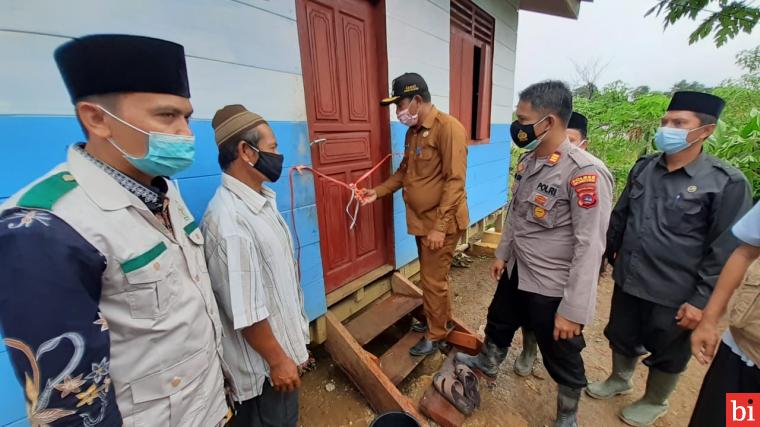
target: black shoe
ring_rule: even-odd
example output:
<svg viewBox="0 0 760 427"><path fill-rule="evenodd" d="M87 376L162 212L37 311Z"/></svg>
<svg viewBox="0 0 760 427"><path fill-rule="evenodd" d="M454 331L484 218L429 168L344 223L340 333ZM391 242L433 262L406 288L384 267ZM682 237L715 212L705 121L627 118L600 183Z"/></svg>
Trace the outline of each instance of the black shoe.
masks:
<svg viewBox="0 0 760 427"><path fill-rule="evenodd" d="M425 337L423 337L418 343L409 350L409 353L413 356L426 356L435 353L439 349L441 341L432 341Z"/></svg>
<svg viewBox="0 0 760 427"><path fill-rule="evenodd" d="M428 329L427 323L423 322L416 321L411 325L410 330L413 332L423 333L427 331ZM447 324L447 329L449 332L453 330L454 326L453 321L448 321Z"/></svg>
<svg viewBox="0 0 760 427"><path fill-rule="evenodd" d="M424 333L426 332L428 328L426 323L424 322L416 321L411 325L410 330L413 332Z"/></svg>

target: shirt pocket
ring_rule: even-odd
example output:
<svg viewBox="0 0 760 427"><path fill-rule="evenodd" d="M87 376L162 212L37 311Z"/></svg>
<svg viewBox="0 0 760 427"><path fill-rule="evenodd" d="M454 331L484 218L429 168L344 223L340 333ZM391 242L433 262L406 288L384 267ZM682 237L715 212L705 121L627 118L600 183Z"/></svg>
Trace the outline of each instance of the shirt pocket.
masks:
<svg viewBox="0 0 760 427"><path fill-rule="evenodd" d="M435 159L438 157L438 151L435 147L425 144L418 145L418 147L415 159L415 172L420 176L426 176L432 174L436 165Z"/></svg>
<svg viewBox="0 0 760 427"><path fill-rule="evenodd" d="M729 317L730 325L737 328L741 329L753 324L757 326L760 322L760 284L748 282L741 285L732 299Z"/></svg>
<svg viewBox="0 0 760 427"><path fill-rule="evenodd" d="M161 242L153 248L139 256L122 263L122 269L125 274L127 283L126 290L126 298L129 304L131 316L136 319L156 319L166 314L176 293L175 285L176 273L172 262L171 255L167 249L165 243Z"/></svg>
<svg viewBox="0 0 760 427"><path fill-rule="evenodd" d="M552 228L556 226L557 220L557 211L556 206L558 197L547 196L535 190L531 195L529 200L528 211L526 214L527 221L540 225L546 228Z"/></svg>
<svg viewBox="0 0 760 427"><path fill-rule="evenodd" d="M193 414L206 406L206 385L198 377L208 372L210 358L205 348L179 363L131 382L130 386L137 424L175 426L182 425L182 420L188 421L194 418Z"/></svg>
<svg viewBox="0 0 760 427"><path fill-rule="evenodd" d="M705 210L703 197L699 195L690 193L684 194L680 193L666 203L665 216L665 221L668 228L683 233L693 233L705 226Z"/></svg>

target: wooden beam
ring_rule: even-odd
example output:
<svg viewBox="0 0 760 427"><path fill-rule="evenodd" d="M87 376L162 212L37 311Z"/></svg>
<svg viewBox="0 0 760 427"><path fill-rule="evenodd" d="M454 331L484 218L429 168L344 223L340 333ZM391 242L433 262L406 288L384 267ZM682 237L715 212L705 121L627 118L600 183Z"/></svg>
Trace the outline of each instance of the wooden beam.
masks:
<svg viewBox="0 0 760 427"><path fill-rule="evenodd" d="M464 332L455 330L450 332L446 340L451 344L457 347L466 353L473 355L478 354L482 345L482 341L479 340L477 336Z"/></svg>
<svg viewBox="0 0 760 427"><path fill-rule="evenodd" d="M413 403L396 388L379 366L377 359L373 357L358 344L334 314L329 311L326 315L327 339L325 346L333 359L356 385L365 397L375 412L380 413L391 411L401 411L406 412L415 417L422 426L428 426Z"/></svg>
<svg viewBox="0 0 760 427"><path fill-rule="evenodd" d="M326 340L327 333L326 332L326 319L322 316L311 322L310 327L310 332L311 344L318 345L324 343Z"/></svg>
<svg viewBox="0 0 760 427"><path fill-rule="evenodd" d="M393 270L393 267L389 265L383 265L329 293L326 295L327 305L329 307L335 304L359 290L370 284L389 273Z"/></svg>

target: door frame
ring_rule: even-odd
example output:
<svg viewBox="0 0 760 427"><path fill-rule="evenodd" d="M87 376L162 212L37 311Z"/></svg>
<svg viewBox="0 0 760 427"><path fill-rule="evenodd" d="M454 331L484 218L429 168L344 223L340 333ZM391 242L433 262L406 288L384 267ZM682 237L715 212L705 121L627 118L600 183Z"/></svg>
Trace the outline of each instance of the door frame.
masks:
<svg viewBox="0 0 760 427"><path fill-rule="evenodd" d="M381 98L376 101L388 96L388 61L386 19L386 0L368 0L372 8L372 17L375 28L375 51L377 55L377 90ZM315 88L313 86L312 71L308 54L303 48L303 41L308 40L308 30L306 26L307 19L303 14L303 4L304 0L295 0L296 6L296 18L301 64L302 78L304 86L305 106L307 119L308 141L313 141L315 137L313 127L309 124L315 121L314 112L310 107L314 101ZM376 201L381 204L381 212L388 226L385 231L387 246L386 263L395 269L395 245L393 203L392 196ZM381 152L389 155L392 151L389 107L381 107L379 117L379 139ZM315 204L317 211L317 225L319 228L319 206L317 180L314 180ZM347 284L373 273L372 269L356 279L349 281L334 289L331 293L339 291ZM312 163L318 147L310 147L310 154ZM393 173L393 158L387 167L391 169L386 177ZM320 243L320 254L323 266L325 254L321 253ZM324 230L319 230L321 239L321 234ZM323 278L326 273L323 268Z"/></svg>

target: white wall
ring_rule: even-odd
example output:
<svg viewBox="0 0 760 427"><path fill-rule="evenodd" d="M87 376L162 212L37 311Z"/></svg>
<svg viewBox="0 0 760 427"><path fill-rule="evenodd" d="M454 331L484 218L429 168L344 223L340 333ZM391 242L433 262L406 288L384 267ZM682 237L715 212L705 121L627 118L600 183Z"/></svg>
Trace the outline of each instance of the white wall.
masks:
<svg viewBox="0 0 760 427"><path fill-rule="evenodd" d="M405 72L417 72L426 80L434 103L440 110L448 112L450 89L449 77L450 71L449 51L450 47L450 20L448 0L386 0L386 24L388 57L389 89L391 80ZM397 121L395 114L391 114L391 120Z"/></svg>
<svg viewBox="0 0 760 427"><path fill-rule="evenodd" d="M518 11L517 0L474 0L478 6L495 18L496 24L495 32L492 103L491 116L492 123L510 123L514 108L513 104L516 50L517 43Z"/></svg>
<svg viewBox="0 0 760 427"><path fill-rule="evenodd" d="M407 71L416 71L426 79L434 102L438 108L444 111L449 111L450 82L450 2L446 0L386 0L386 18L389 78L390 80ZM496 22L494 55L492 104L491 115L492 123L509 123L514 109L513 102L518 20L518 11L517 0L475 0L476 4L494 17ZM395 114L391 114L391 120L396 120Z"/></svg>
<svg viewBox="0 0 760 427"><path fill-rule="evenodd" d="M4 65L0 68L0 114L17 114L72 115L72 108L52 57L53 50L69 38L95 33L120 33L146 35L174 41L185 46L193 102L197 118L211 118L217 109L229 103L241 102L255 109L270 120L305 121L306 119L294 0L183 0L179 1L121 0L3 0L0 13L0 57ZM271 101L271 93L281 94L276 103ZM26 76L21 82L18 76Z"/></svg>

